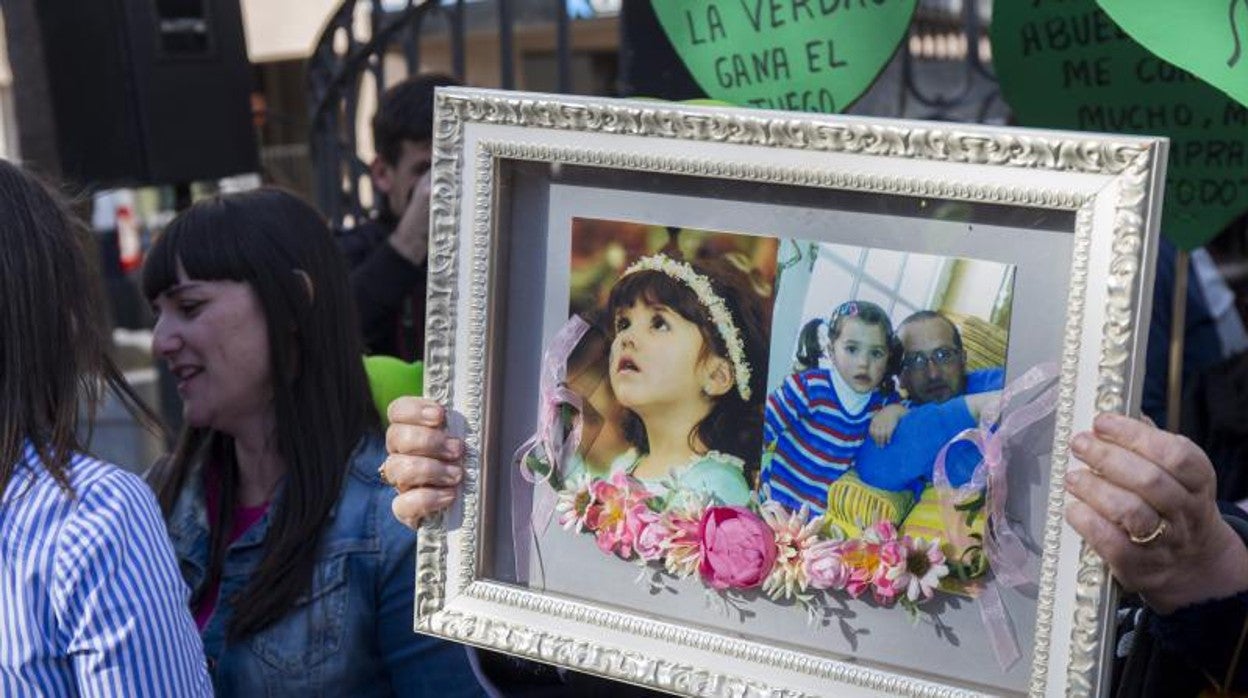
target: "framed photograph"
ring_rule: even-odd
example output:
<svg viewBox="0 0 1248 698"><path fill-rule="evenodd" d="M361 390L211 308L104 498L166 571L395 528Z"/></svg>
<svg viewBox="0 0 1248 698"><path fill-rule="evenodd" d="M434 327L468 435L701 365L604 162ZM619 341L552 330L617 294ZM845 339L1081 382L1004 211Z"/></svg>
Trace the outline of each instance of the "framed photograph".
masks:
<svg viewBox="0 0 1248 698"><path fill-rule="evenodd" d="M1166 140L454 88L438 91L429 272L426 394L449 407L452 431L468 444L461 498L449 512L424 522L419 533L415 630L674 694L702 696L931 695L1096 695L1106 690L1115 597L1104 566L1063 521L1063 473L1075 467L1067 441L1099 411L1138 411Z"/></svg>

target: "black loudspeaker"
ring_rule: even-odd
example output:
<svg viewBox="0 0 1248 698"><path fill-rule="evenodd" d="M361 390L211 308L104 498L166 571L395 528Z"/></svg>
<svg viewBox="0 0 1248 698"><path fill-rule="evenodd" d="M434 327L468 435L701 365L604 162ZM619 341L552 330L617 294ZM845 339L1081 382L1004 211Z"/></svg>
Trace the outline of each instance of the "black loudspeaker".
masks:
<svg viewBox="0 0 1248 698"><path fill-rule="evenodd" d="M258 154L250 107L251 73L246 51L239 0L36 0L34 6L44 59L44 71L55 129L56 156L62 178L93 186L182 183L258 171Z"/></svg>

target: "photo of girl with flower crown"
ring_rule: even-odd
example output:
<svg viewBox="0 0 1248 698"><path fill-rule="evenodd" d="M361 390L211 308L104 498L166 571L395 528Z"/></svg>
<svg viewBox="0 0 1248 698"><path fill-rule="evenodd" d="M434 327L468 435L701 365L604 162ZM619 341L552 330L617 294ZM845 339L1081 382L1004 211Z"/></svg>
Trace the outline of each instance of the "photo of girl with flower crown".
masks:
<svg viewBox="0 0 1248 698"><path fill-rule="evenodd" d="M766 342L761 298L746 284L740 271L718 260L687 263L669 252L641 258L628 267L611 291L608 306L613 335L609 359L609 377L616 398L625 409L624 431L633 448L619 457L611 472L626 472L653 492L666 496L676 493L702 494L720 504L745 505L750 501L752 476L757 472L763 384L760 368L765 360Z"/></svg>
<svg viewBox="0 0 1248 698"><path fill-rule="evenodd" d="M555 516L564 529L592 534L600 551L620 557L658 563L677 578L699 573L713 589L734 578L729 587L758 586L771 568L747 570L713 561L740 548L733 537L742 520L767 528L750 508L759 465L776 239L591 219L573 219L569 319L546 348L537 433L517 450L516 461L536 489L535 518L542 527Z"/></svg>
<svg viewBox="0 0 1248 698"><path fill-rule="evenodd" d="M605 352L593 358L583 349L587 340L579 341L569 373L583 377L585 364L598 363L607 384L594 383L596 399L584 394L583 411L616 416L619 422L602 424L576 455L560 465L561 482L570 487L639 487L655 497L656 510L678 499L741 506L750 501L759 461L763 394L770 310L768 266L775 257L768 239L576 219L573 232L573 278L594 281L572 289L574 314L606 329ZM611 459L585 457L590 448L601 451L603 438L618 444L621 436L625 446ZM635 255L614 278L591 267L618 262L626 245ZM751 267L750 258L761 259L762 271ZM603 392L608 392L615 408L603 404Z"/></svg>

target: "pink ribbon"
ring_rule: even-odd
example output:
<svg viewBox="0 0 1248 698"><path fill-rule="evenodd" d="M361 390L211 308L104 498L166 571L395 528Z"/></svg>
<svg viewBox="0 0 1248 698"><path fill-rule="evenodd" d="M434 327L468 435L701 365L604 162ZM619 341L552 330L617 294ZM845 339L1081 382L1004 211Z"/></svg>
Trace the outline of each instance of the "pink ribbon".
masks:
<svg viewBox="0 0 1248 698"><path fill-rule="evenodd" d="M527 578L529 545L535 521L539 527L539 535L544 533L552 517L557 501L557 492L552 482L558 483L561 478L561 468L576 452L582 433L582 397L565 385L568 359L591 326L580 317L574 314L558 331L543 355L539 386L539 400L535 433L516 450L514 456L512 492L519 493L525 489L516 479L517 475L534 488L531 510L524 501L512 499L512 529L518 582ZM527 464L528 457L535 452L545 457L547 465L546 473L536 473ZM565 405L579 415L573 418L571 431L565 434L561 415Z"/></svg>
<svg viewBox="0 0 1248 698"><path fill-rule="evenodd" d="M993 578L986 586L980 600L981 615L993 649L1003 670L1021 656L1013 628L1001 598L999 585L1003 584L1014 588L1036 583L1033 564L1034 554L1026 548L1020 535L1005 515L1005 505L1008 493L1005 447L1011 440L1054 411L1057 399L1057 366L1050 362L1032 368L1005 388L994 410L987 411L981 418L979 427L963 431L942 447L933 464L933 484L939 494L942 516L947 531L956 530L957 519L961 514L954 509L955 503L966 501L985 490L987 517L983 544ZM948 480L945 461L948 448L960 441L968 441L978 449L984 458L976 467L969 481L955 488ZM1021 399L1037 388L1049 385L1037 398L1026 400Z"/></svg>

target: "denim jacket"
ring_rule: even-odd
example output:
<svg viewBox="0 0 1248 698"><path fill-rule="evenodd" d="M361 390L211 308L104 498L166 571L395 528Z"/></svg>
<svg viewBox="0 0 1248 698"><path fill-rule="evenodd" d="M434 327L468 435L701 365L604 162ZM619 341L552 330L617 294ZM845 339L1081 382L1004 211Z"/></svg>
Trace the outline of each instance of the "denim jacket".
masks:
<svg viewBox="0 0 1248 698"><path fill-rule="evenodd" d="M328 522L310 589L287 616L254 636L231 643L225 638L230 609L227 599L241 590L260 561L270 519L268 513L229 547L224 559L218 604L202 634L217 697L290 696L350 696L354 698L397 695L445 698L482 695L464 647L412 631L415 535L391 516L389 490L381 482L375 470L385 456L383 441L378 436L367 436L353 451L341 495ZM205 584L210 551L208 520L201 474L192 473L167 522L183 576L193 590Z"/></svg>

